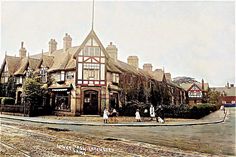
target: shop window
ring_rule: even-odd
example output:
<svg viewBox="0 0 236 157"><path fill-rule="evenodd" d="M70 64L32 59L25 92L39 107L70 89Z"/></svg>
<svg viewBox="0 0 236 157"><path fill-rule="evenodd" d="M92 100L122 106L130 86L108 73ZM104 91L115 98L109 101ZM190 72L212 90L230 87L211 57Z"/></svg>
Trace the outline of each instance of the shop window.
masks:
<svg viewBox="0 0 236 157"><path fill-rule="evenodd" d="M69 92L65 92L67 91L63 92L57 92L55 95L55 110L64 111L70 111L70 105Z"/></svg>

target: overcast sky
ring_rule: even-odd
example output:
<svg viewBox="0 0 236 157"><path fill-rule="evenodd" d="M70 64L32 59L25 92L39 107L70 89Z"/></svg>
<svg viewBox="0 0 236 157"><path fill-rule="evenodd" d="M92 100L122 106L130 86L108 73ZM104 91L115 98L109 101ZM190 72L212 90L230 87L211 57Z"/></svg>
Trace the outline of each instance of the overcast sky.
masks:
<svg viewBox="0 0 236 157"><path fill-rule="evenodd" d="M117 46L119 59L126 62L129 55L137 55L139 58L139 66L141 69L144 63L152 63L154 69L164 67L165 71L171 73L172 77L183 76L189 76L201 81L202 78L212 86L224 86L226 82L235 83L235 7L234 2L189 2L185 1L171 2L150 1L146 2L122 1L95 1L95 22L94 29L105 48L111 40ZM48 52L48 43L51 38L55 38L58 43L58 48L62 48L62 43L65 33L69 33L72 38L72 46L79 46L91 30L91 23L92 1L85 2L79 1L74 1L68 2L64 1L56 2L49 1L35 2L3 1L1 4L1 54L0 63L2 64L5 51L10 55L18 55L21 41L25 41L25 46L30 55L39 53L43 50Z"/></svg>

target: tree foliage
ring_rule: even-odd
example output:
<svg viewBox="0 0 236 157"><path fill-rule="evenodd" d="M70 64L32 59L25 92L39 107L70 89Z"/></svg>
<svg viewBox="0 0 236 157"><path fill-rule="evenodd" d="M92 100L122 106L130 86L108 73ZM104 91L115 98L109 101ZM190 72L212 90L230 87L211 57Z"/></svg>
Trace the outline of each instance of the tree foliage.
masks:
<svg viewBox="0 0 236 157"><path fill-rule="evenodd" d="M15 98L16 94L16 85L15 80L13 76L11 76L10 78L9 76L8 82L3 84L0 84L0 96L9 97Z"/></svg>
<svg viewBox="0 0 236 157"><path fill-rule="evenodd" d="M27 78L24 83L23 86L23 92L26 100L30 101L31 104L38 105L39 105L41 101L42 103L42 99L46 91L43 87L43 84L38 81L38 78Z"/></svg>
<svg viewBox="0 0 236 157"><path fill-rule="evenodd" d="M220 96L220 92L212 90L211 89L208 93L208 102L212 104L217 104L219 101Z"/></svg>

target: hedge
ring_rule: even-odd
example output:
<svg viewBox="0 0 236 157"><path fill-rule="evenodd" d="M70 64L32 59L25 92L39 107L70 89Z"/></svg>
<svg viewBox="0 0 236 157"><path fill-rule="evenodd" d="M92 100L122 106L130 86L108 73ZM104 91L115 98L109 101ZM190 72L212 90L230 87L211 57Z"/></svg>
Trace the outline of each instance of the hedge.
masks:
<svg viewBox="0 0 236 157"><path fill-rule="evenodd" d="M193 106L189 106L188 104L174 105L162 105L164 111L164 115L165 117L176 118L189 118L198 119L203 117L219 109L219 107L218 105L205 103L206 104L197 104ZM146 104L141 102L135 101L129 101L131 102L127 102L127 104L118 110L120 116L134 116L137 108L138 109L139 109L141 117L142 116L149 116L149 112L150 104ZM148 115L143 115L144 109L148 109ZM154 106L155 108L156 110L156 106Z"/></svg>
<svg viewBox="0 0 236 157"><path fill-rule="evenodd" d="M1 104L3 104L6 105L4 104L10 105L14 105L15 103L15 99L10 97L2 97L0 98L1 100Z"/></svg>
<svg viewBox="0 0 236 157"><path fill-rule="evenodd" d="M218 108L218 106L214 104L210 104L207 103L203 104L199 104L195 105L190 108L190 112L191 118L193 118L197 119L205 116L211 113L212 112L216 111Z"/></svg>

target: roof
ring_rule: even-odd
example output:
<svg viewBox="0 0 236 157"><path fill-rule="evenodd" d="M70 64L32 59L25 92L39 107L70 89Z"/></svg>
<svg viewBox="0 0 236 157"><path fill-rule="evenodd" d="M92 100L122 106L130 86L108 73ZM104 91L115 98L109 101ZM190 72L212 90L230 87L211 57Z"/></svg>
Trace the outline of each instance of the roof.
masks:
<svg viewBox="0 0 236 157"><path fill-rule="evenodd" d="M76 67L76 56L77 56L88 41L89 39L93 38L99 44L107 59L106 66L107 70L111 72L122 73L124 73L123 72L142 76L146 78L153 79L159 81L163 81L164 75L164 73L152 73L148 72L124 62L118 60L116 61L111 58L104 47L94 31L95 30L91 30L81 45L69 48L65 51L61 49L56 50L49 54L49 52L44 52L33 55L29 57L22 58L16 57L6 56L5 60L6 64L8 67L10 74L23 74L27 67L28 66L34 70L37 71L41 64L47 67L49 72L59 71L60 70L75 69ZM3 66L1 69L3 70Z"/></svg>
<svg viewBox="0 0 236 157"><path fill-rule="evenodd" d="M227 96L236 96L236 87L212 87L214 88L210 88L212 89L219 92L223 94L224 92L226 95Z"/></svg>
<svg viewBox="0 0 236 157"><path fill-rule="evenodd" d="M4 61L2 65L1 70L4 70L4 67L7 66L9 74L12 75L15 73L19 66L21 58L20 60L20 57L11 56L7 56L6 54Z"/></svg>
<svg viewBox="0 0 236 157"><path fill-rule="evenodd" d="M207 91L209 88L209 84L208 83L204 83L204 89L202 89L202 83L182 83L181 85L180 83L180 88L181 86L184 90L188 91L186 90L190 90L189 89L193 84L195 84L202 90Z"/></svg>

